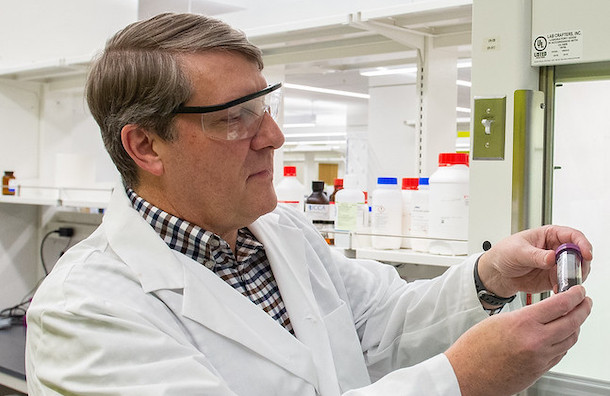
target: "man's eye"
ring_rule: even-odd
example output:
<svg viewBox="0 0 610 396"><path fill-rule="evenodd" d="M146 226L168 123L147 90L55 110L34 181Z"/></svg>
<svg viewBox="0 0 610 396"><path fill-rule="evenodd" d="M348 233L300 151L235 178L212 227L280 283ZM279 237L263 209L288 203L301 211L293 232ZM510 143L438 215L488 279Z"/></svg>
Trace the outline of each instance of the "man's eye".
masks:
<svg viewBox="0 0 610 396"><path fill-rule="evenodd" d="M229 126L239 123L241 118L239 114L233 114L229 115L227 114L221 115L223 116L207 117L205 120L205 125L209 128L226 128Z"/></svg>

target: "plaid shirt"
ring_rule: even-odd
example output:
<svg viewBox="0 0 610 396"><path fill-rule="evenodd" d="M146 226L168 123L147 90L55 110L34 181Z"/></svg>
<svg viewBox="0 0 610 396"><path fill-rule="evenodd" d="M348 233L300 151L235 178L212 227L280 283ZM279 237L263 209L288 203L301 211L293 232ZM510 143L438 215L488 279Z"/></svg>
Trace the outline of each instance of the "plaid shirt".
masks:
<svg viewBox="0 0 610 396"><path fill-rule="evenodd" d="M227 283L262 309L294 335L291 323L263 246L246 227L239 229L236 244L236 250L235 255L227 242L215 234L161 210L139 196L130 188L125 189L133 206L154 229L170 248L180 252L207 267Z"/></svg>

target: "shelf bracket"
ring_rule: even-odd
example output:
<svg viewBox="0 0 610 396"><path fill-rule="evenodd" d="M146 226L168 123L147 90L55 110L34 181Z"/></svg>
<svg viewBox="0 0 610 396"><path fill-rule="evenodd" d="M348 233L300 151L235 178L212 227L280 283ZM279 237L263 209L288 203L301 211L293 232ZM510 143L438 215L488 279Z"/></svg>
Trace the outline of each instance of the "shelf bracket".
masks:
<svg viewBox="0 0 610 396"><path fill-rule="evenodd" d="M349 14L348 23L351 26L381 35L390 39L411 49L417 50L418 57L421 65L424 61L425 47L425 37L427 36L434 37L431 34L419 32L414 30L373 20L363 20L360 12Z"/></svg>

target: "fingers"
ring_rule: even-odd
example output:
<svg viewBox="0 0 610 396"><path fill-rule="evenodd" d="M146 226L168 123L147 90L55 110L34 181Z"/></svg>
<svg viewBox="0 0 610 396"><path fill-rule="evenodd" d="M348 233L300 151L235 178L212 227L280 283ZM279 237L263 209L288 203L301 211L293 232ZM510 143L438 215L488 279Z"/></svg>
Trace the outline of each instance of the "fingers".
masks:
<svg viewBox="0 0 610 396"><path fill-rule="evenodd" d="M585 291L582 286L576 286L563 293L551 297L531 306L525 308L523 310L533 308L529 312L534 314L534 320L541 324L535 332L530 335L535 338L536 348L540 349L535 353L542 366L546 366L548 370L559 362L571 347L577 342L581 326L589 315L592 307L592 300L584 295Z"/></svg>
<svg viewBox="0 0 610 396"><path fill-rule="evenodd" d="M555 256L554 251L535 248L534 246L529 246L530 253L531 259L530 263L532 264L532 268L548 269L555 264Z"/></svg>
<svg viewBox="0 0 610 396"><path fill-rule="evenodd" d="M557 340L556 344L559 345L563 342L572 339L572 344L568 346L565 350L571 347L577 340L580 328L591 312L592 305L592 301L590 298L586 297L582 302L566 315L548 323L547 327L550 332L555 335Z"/></svg>
<svg viewBox="0 0 610 396"><path fill-rule="evenodd" d="M551 249L555 249L560 245L564 243L573 243L577 245L581 251L583 261L590 261L593 259L592 246L583 233L573 228L560 226L548 226L543 228L545 231L547 244L547 248Z"/></svg>
<svg viewBox="0 0 610 396"><path fill-rule="evenodd" d="M571 287L568 291L558 294L556 294L536 304L524 308L532 313L538 323L545 324L549 323L568 314L580 304L582 303L585 298L585 291L584 287L579 285Z"/></svg>

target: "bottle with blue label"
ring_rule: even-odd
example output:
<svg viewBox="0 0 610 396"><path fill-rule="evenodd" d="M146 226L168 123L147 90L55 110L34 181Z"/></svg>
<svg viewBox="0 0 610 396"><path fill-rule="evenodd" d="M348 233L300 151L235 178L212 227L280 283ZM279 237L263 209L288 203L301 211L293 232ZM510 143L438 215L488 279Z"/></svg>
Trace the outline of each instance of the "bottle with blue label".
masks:
<svg viewBox="0 0 610 396"><path fill-rule="evenodd" d="M399 249L401 245L402 219L402 193L398 186L398 182L397 178L391 177L379 177L377 180L377 186L372 195L372 247L376 249Z"/></svg>
<svg viewBox="0 0 610 396"><path fill-rule="evenodd" d="M5 171L4 174L2 181L2 194L5 195L15 195L16 193L16 179L14 175L14 171Z"/></svg>

